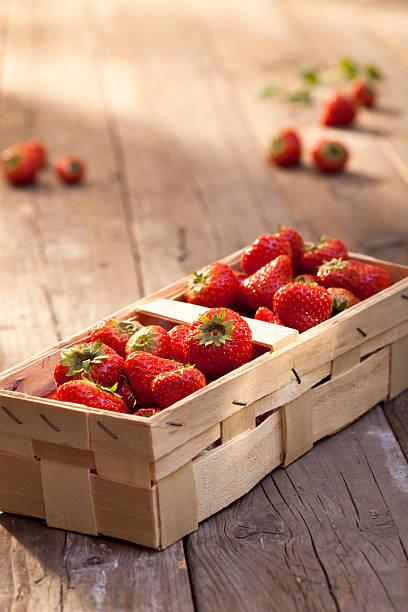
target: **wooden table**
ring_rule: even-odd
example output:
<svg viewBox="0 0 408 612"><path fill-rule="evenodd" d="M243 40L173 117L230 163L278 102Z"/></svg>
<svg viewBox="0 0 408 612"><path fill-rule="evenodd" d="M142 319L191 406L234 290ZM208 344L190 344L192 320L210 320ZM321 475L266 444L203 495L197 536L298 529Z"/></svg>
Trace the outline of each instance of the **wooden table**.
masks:
<svg viewBox="0 0 408 612"><path fill-rule="evenodd" d="M279 223L294 224L309 240L324 233L345 239L350 249L408 264L408 115L408 11L405 3L286 0L227 0L74 0L62 3L49 0L3 0L0 5L1 144L5 145L32 136L44 137L53 157L74 150L89 160L89 181L81 188L62 188L47 170L34 188L16 190L1 184L1 370L192 270L242 246L261 233L274 231ZM0 610L24 611L149 610L191 611L408 610L408 394L387 405L380 405L345 431L322 442L287 469L274 471L246 496L200 525L199 531L159 553L107 538L94 538L47 528L41 521L4 514L0 516ZM299 68L330 63L345 55L379 64L385 74L378 111L363 112L356 129L326 132L317 126L318 104L300 105L261 100L256 93L264 83L281 79ZM307 148L324 132L340 137L353 151L349 173L327 179L306 166L294 171L273 170L263 162L263 149L273 129L288 123L299 125Z"/></svg>

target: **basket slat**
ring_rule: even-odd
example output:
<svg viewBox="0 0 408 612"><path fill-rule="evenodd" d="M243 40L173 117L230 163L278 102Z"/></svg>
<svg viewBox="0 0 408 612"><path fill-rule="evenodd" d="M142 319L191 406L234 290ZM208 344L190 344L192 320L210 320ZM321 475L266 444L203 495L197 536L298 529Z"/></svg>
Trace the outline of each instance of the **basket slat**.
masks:
<svg viewBox="0 0 408 612"><path fill-rule="evenodd" d="M408 385L408 335L399 339L392 343L391 348L391 361L390 384L390 390L389 395L391 400L393 398L406 389Z"/></svg>

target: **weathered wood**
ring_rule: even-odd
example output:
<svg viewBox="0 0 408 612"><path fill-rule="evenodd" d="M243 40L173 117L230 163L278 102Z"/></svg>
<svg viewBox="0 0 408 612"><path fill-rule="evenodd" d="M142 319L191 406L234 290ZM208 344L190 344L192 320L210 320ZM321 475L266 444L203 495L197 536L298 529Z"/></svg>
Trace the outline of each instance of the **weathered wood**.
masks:
<svg viewBox="0 0 408 612"><path fill-rule="evenodd" d="M384 409L385 414L408 462L408 390L390 402L385 404Z"/></svg>

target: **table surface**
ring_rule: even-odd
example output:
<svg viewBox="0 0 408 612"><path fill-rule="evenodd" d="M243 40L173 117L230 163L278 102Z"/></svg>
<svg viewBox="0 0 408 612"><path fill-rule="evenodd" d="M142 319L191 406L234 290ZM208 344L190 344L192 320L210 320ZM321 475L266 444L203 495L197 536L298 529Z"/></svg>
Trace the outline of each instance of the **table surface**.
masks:
<svg viewBox="0 0 408 612"><path fill-rule="evenodd" d="M309 240L324 233L345 239L350 249L408 264L408 114L408 10L404 2L351 2L307 0L205 0L77 0L61 3L48 0L3 0L0 4L1 145L34 136L45 138L53 157L69 151L81 153L90 163L89 181L79 188L60 187L48 169L35 187L19 190L0 185L1 284L1 370L209 261L228 254L281 223L298 227ZM2 514L0 520L0 609L13 611L162 610L192 611L335 610L408 610L408 468L408 394L386 405L380 405L343 432L317 444L313 450L286 469L277 469L244 497L201 524L197 532L160 553L108 538L87 537L46 527L42 521ZM300 67L328 64L345 55L379 64L385 74L378 110L362 112L355 129L325 131L317 126L318 104L300 105L260 99L256 92L266 82L284 79ZM272 169L263 161L263 152L271 131L287 123L299 125L307 148L322 133L341 138L352 150L349 173L325 178L305 166L289 172Z"/></svg>

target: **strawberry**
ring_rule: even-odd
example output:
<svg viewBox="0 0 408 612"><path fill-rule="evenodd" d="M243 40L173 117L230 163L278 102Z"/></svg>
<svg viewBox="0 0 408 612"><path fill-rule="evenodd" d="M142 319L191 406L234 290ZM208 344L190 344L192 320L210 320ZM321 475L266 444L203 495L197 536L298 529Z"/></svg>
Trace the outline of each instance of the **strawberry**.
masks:
<svg viewBox="0 0 408 612"><path fill-rule="evenodd" d="M15 145L1 152L1 165L3 173L6 179L11 183L18 186L26 185L34 182L38 168L38 164L36 155L22 145Z"/></svg>
<svg viewBox="0 0 408 612"><path fill-rule="evenodd" d="M349 153L345 146L341 143L337 141L326 139L320 139L314 146L311 151L314 162L318 169L323 172L330 173L339 172L343 170L349 158Z"/></svg>
<svg viewBox="0 0 408 612"><path fill-rule="evenodd" d="M316 276L317 282L326 288L331 287L345 288L355 294L358 289L360 280L358 271L351 265L349 260L344 260L341 258L334 258L329 261L322 264L318 269Z"/></svg>
<svg viewBox="0 0 408 612"><path fill-rule="evenodd" d="M360 301L352 292L348 290L343 288L333 287L328 287L328 291L332 300L332 316L339 313L348 308L356 304Z"/></svg>
<svg viewBox="0 0 408 612"><path fill-rule="evenodd" d="M302 251L304 247L304 243L303 238L299 232L293 228L280 226L276 234L284 237L290 244L292 252L292 265L294 270L297 270L299 261Z"/></svg>
<svg viewBox="0 0 408 612"><path fill-rule="evenodd" d="M182 325L177 325L171 329L168 333L171 343L171 347L169 357L180 362L185 363L188 361L185 348L185 339L190 330L190 326L181 324Z"/></svg>
<svg viewBox="0 0 408 612"><path fill-rule="evenodd" d="M351 265L359 272L359 285L355 295L362 300L365 299L373 295L379 291L392 285L392 279L389 273L384 269L374 265L361 263L355 260L350 260Z"/></svg>
<svg viewBox="0 0 408 612"><path fill-rule="evenodd" d="M252 343L252 334L248 325L240 315L229 309L223 308L215 308L207 311L203 314L191 325L191 329L185 341L187 355L189 362L196 365L202 372L210 377L216 378L223 375L247 362L250 356Z"/></svg>
<svg viewBox="0 0 408 612"><path fill-rule="evenodd" d="M95 382L106 387L110 387L119 381L123 373L124 361L114 350L97 340L96 342L79 344L61 351L61 359L55 368L54 373L54 378L58 386L59 385L74 379L78 379L84 376L91 379Z"/></svg>
<svg viewBox="0 0 408 612"><path fill-rule="evenodd" d="M137 351L130 354L125 361L125 371L131 385L137 401L144 406L154 406L154 399L151 388L152 383L155 377L164 372L178 369L180 365L178 362L162 358L147 352L141 352Z"/></svg>
<svg viewBox="0 0 408 612"><path fill-rule="evenodd" d="M36 160L37 169L39 170L45 166L47 162L48 155L47 150L43 142L37 139L32 139L22 143L20 146L24 148L34 156Z"/></svg>
<svg viewBox="0 0 408 612"><path fill-rule="evenodd" d="M141 324L133 320L125 320L119 321L113 318L109 319L103 320L98 323L92 332L91 339L93 341L99 340L106 345L110 347L123 357L125 357L125 348L129 339L141 326Z"/></svg>
<svg viewBox="0 0 408 612"><path fill-rule="evenodd" d="M251 351L250 360L251 361L264 354L271 351L266 347L254 343L253 342Z"/></svg>
<svg viewBox="0 0 408 612"><path fill-rule="evenodd" d="M137 402L132 389L128 380L125 374L123 374L122 378L116 390L116 394L121 397L124 402L129 410L129 411L133 412L137 406Z"/></svg>
<svg viewBox="0 0 408 612"><path fill-rule="evenodd" d="M128 413L130 412L125 403L121 398L104 387L88 380L81 379L79 380L72 380L63 384L57 388L54 397L55 400L78 404L82 404L89 407L121 413Z"/></svg>
<svg viewBox="0 0 408 612"><path fill-rule="evenodd" d="M315 275L305 273L307 274L302 274L297 276L294 280L294 282L308 282L317 283L317 280Z"/></svg>
<svg viewBox="0 0 408 612"><path fill-rule="evenodd" d="M246 305L255 310L261 306L265 306L272 309L273 305L273 298L274 294L278 288L292 280L292 273L291 260L285 255L281 255L265 265L250 276L239 286L239 296L241 301Z"/></svg>
<svg viewBox="0 0 408 612"><path fill-rule="evenodd" d="M312 244L304 248L300 258L300 264L302 271L315 275L318 269L325 261L329 261L334 258L339 258L348 259L348 253L345 245L341 240L334 238L327 238L326 236L322 236L316 244Z"/></svg>
<svg viewBox="0 0 408 612"><path fill-rule="evenodd" d="M86 165L83 159L77 155L67 154L58 158L54 165L54 170L59 179L66 184L76 184L82 181L87 171Z"/></svg>
<svg viewBox="0 0 408 612"><path fill-rule="evenodd" d="M238 271L233 271L236 279L239 285L243 280L244 280L248 277L247 276L244 272Z"/></svg>
<svg viewBox="0 0 408 612"><path fill-rule="evenodd" d="M139 351L153 354L166 359L169 356L171 348L171 341L165 329L157 325L150 325L148 326L142 327L131 336L128 341L125 348L126 358L133 352Z"/></svg>
<svg viewBox="0 0 408 612"><path fill-rule="evenodd" d="M153 416L158 413L163 409L160 408L141 408L134 412L134 415L139 416L145 417L149 417Z"/></svg>
<svg viewBox="0 0 408 612"><path fill-rule="evenodd" d="M352 81L349 94L351 100L354 104L361 105L367 107L373 107L376 101L376 97L375 92L372 86L364 79L359 78Z"/></svg>
<svg viewBox="0 0 408 612"><path fill-rule="evenodd" d="M153 381L152 388L155 404L161 408L165 408L169 406L200 389L207 385L204 375L197 369L193 366L185 366L173 371L163 373L157 376Z"/></svg>
<svg viewBox="0 0 408 612"><path fill-rule="evenodd" d="M291 128L282 128L271 140L267 154L267 159L269 163L273 163L279 166L292 166L299 163L301 154L301 142L299 136L295 130Z"/></svg>
<svg viewBox="0 0 408 612"><path fill-rule="evenodd" d="M353 104L349 98L336 91L330 92L325 101L320 118L320 124L328 126L344 126L353 123L355 116L355 109Z"/></svg>
<svg viewBox="0 0 408 612"><path fill-rule="evenodd" d="M263 307L261 307L257 309L257 310L254 317L256 320L260 320L279 325L283 325L283 324L269 308Z"/></svg>
<svg viewBox="0 0 408 612"><path fill-rule="evenodd" d="M290 244L285 237L277 234L273 235L264 235L260 236L250 245L244 249L241 260L241 267L247 275L251 275L263 266L273 260L280 255L285 255L289 258L292 258L292 250Z"/></svg>
<svg viewBox="0 0 408 612"><path fill-rule="evenodd" d="M221 262L215 262L203 268L197 272L193 271L193 277L189 283L185 291L185 300L190 303L208 307L225 306L230 306L233 302L238 284L237 280L233 271L228 265Z"/></svg>
<svg viewBox="0 0 408 612"><path fill-rule="evenodd" d="M279 319L288 327L296 329L301 333L329 318L332 312L332 300L326 288L308 283L289 283L277 290L273 302L274 310Z"/></svg>

